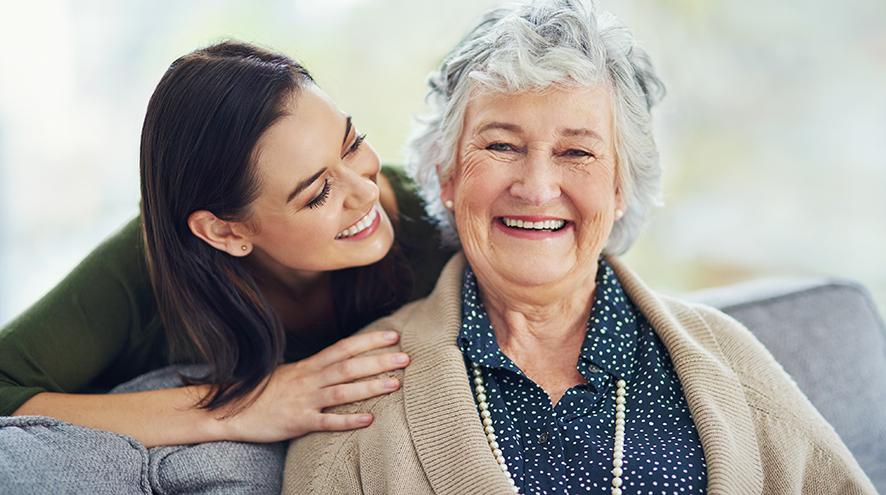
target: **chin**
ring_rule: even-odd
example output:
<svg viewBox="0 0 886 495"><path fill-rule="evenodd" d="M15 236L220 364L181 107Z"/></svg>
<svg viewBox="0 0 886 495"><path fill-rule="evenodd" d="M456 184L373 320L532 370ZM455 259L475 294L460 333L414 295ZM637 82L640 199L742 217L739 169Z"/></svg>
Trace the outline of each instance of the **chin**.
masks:
<svg viewBox="0 0 886 495"><path fill-rule="evenodd" d="M485 268L493 271L499 276L518 286L523 287L545 286L565 279L574 271L575 265L571 261L571 257L565 255L555 256L547 255L541 256L522 252L519 256L506 256L495 259L486 258L489 263Z"/></svg>
<svg viewBox="0 0 886 495"><path fill-rule="evenodd" d="M562 280L568 276L569 271L559 266L553 267L538 266L533 269L523 270L510 270L501 273L505 278L522 287L545 286Z"/></svg>
<svg viewBox="0 0 886 495"><path fill-rule="evenodd" d="M390 223L385 224L384 221L379 229L374 235L369 244L365 246L361 246L361 259L357 260L353 266L366 266L381 261L390 251L394 241L394 236L393 229Z"/></svg>

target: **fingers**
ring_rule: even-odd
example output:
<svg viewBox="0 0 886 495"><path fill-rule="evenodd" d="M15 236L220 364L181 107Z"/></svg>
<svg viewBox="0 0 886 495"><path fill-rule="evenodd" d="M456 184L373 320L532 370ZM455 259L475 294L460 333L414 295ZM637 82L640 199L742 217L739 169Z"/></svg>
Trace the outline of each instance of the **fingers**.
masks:
<svg viewBox="0 0 886 495"><path fill-rule="evenodd" d="M331 414L321 413L315 418L313 431L343 431L366 427L371 423L373 419L372 415L367 413L355 414Z"/></svg>
<svg viewBox="0 0 886 495"><path fill-rule="evenodd" d="M350 382L389 371L406 367L409 362L409 356L401 352L391 352L382 354L352 358L332 364L316 374L318 386L323 387Z"/></svg>
<svg viewBox="0 0 886 495"><path fill-rule="evenodd" d="M301 362L303 368L309 371L318 371L334 363L339 362L371 350L391 346L399 340L399 333L392 331L375 331L348 337L343 339Z"/></svg>
<svg viewBox="0 0 886 495"><path fill-rule="evenodd" d="M395 378L385 378L381 379L336 385L324 388L321 391L318 404L321 409L334 406L355 402L377 396L395 391L400 387L400 382Z"/></svg>

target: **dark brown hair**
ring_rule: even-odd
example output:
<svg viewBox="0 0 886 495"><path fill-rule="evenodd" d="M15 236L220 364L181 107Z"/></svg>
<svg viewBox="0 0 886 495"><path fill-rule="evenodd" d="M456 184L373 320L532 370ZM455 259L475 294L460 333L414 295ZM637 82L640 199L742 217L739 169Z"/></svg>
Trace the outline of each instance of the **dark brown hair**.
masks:
<svg viewBox="0 0 886 495"><path fill-rule="evenodd" d="M287 338L281 321L240 259L212 247L192 234L187 223L190 213L205 209L227 222L248 220L249 207L260 191L254 158L256 145L261 135L283 115L286 102L314 80L306 69L292 59L242 42L227 41L188 54L173 62L160 81L149 102L142 133L140 163L142 204L141 209L149 274L170 347L170 361L207 363L208 371L200 377L186 377L187 382L213 385L199 406L214 409L246 397L266 380L283 358ZM347 315L338 322L339 331L345 335L402 304L410 287L397 276L398 252L395 248L383 261L369 268L343 270L332 275L336 313Z"/></svg>

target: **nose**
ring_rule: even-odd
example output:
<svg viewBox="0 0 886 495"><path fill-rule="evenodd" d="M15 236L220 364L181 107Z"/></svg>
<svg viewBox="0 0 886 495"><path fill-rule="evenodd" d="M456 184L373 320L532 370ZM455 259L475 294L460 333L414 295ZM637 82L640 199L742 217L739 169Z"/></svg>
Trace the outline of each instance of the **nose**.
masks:
<svg viewBox="0 0 886 495"><path fill-rule="evenodd" d="M518 167L519 173L510 187L509 191L511 195L529 204L536 206L544 205L561 196L558 172L549 154L542 150L530 150L527 155L522 167Z"/></svg>
<svg viewBox="0 0 886 495"><path fill-rule="evenodd" d="M380 170L380 162L378 157L373 150L370 154L368 149L365 157L361 157L350 167L345 166L342 175L349 189L345 201L345 207L355 209L366 209L368 205L379 199L379 189L376 182L378 174Z"/></svg>

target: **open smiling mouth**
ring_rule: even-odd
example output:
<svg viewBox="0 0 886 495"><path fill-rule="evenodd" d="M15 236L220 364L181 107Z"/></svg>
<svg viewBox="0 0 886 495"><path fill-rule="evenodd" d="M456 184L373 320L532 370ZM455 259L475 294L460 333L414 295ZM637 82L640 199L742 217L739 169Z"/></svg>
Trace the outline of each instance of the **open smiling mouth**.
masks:
<svg viewBox="0 0 886 495"><path fill-rule="evenodd" d="M335 240L355 238L354 239L365 237L372 234L377 227L380 220L380 214L378 206L374 205L371 210L360 219L348 228L339 233L335 236Z"/></svg>
<svg viewBox="0 0 886 495"><path fill-rule="evenodd" d="M506 228L518 231L539 232L557 232L572 224L572 222L562 219L540 220L536 221L505 217L497 217L496 221Z"/></svg>

